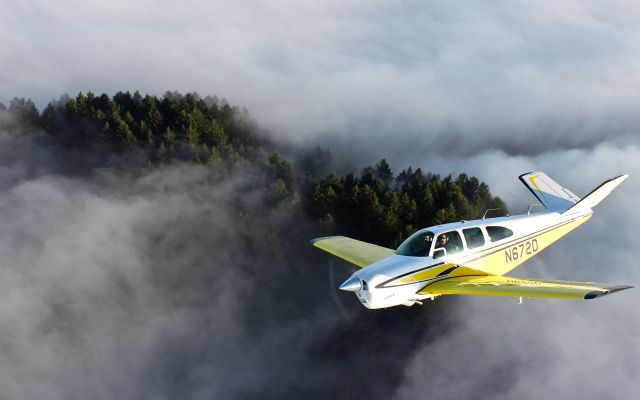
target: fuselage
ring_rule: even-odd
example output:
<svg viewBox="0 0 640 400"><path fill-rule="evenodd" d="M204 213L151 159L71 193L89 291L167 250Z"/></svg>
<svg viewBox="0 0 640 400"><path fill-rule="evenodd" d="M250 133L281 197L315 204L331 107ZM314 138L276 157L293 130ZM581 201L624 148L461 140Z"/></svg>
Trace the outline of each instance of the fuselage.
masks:
<svg viewBox="0 0 640 400"><path fill-rule="evenodd" d="M361 269L351 276L360 281L359 289L355 291L358 298L365 307L372 309L385 308L400 305L411 305L417 301L435 297L428 293L428 285L439 280L457 276L503 275L539 253L545 248L589 219L592 214L591 209L569 215L553 212L549 212L458 222L435 226L419 230L406 240L393 255Z"/></svg>

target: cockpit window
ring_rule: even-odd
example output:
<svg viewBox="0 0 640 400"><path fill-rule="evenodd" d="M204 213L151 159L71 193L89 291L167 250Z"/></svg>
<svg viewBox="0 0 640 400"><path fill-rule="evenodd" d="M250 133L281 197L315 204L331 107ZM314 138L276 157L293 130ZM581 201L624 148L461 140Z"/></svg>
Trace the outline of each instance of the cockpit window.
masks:
<svg viewBox="0 0 640 400"><path fill-rule="evenodd" d="M367 282L363 280L362 283L362 289L366 291L368 290L368 286Z"/></svg>
<svg viewBox="0 0 640 400"><path fill-rule="evenodd" d="M463 233L468 248L471 249L483 246L485 244L485 240L481 229L476 227L477 228L473 228L463 229Z"/></svg>
<svg viewBox="0 0 640 400"><path fill-rule="evenodd" d="M509 229L504 227L498 226L487 226L486 229L489 236L491 242L495 242L509 237L513 235L513 232Z"/></svg>
<svg viewBox="0 0 640 400"><path fill-rule="evenodd" d="M446 250L446 255L451 255L460 252L464 250L462 240L460 234L456 231L451 231L439 235L436 241L436 244L434 249L443 248Z"/></svg>
<svg viewBox="0 0 640 400"><path fill-rule="evenodd" d="M433 242L434 234L429 231L419 231L412 235L399 246L396 252L397 255L419 257L423 257L428 256Z"/></svg>

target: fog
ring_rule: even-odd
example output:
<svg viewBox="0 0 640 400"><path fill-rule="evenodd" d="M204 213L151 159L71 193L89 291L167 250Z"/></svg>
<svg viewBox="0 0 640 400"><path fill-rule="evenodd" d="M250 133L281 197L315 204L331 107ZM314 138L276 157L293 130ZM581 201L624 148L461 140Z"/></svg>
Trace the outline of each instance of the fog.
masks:
<svg viewBox="0 0 640 400"><path fill-rule="evenodd" d="M354 298L335 289L352 270L309 246L307 240L323 234L301 214L291 214L289 209L264 207L261 172L246 164L227 177L187 164L151 170L127 170L127 161L114 168L87 168L82 156L51 145L38 133L0 132L0 397L25 399L369 397L374 398L632 398L640 387L640 319L635 308L640 296L636 288L592 301L526 300L460 297L440 299L423 306L367 313ZM483 179L514 213L523 212L534 199L516 178L523 172L541 169L581 197L607 178L626 173L631 177L600 205L589 222L513 273L522 277L594 281L638 285L640 279L635 254L640 218L637 209L640 145L637 83L640 79L640 6L633 1L507 2L315 2L311 4L289 1L228 3L217 1L153 2L1 1L0 100L6 104L13 96L30 97L41 107L62 93L133 91L156 94L169 90L215 95L247 108L274 141L292 143L294 149L319 144L332 150L336 165L352 165L355 170L386 157L395 172L409 165L442 174L465 172ZM278 243L273 232L290 232L290 238Z"/></svg>
<svg viewBox="0 0 640 400"><path fill-rule="evenodd" d="M427 396L431 398L536 398L542 394L554 397L600 398L609 394L631 397L638 388L640 319L634 309L639 296L635 288L593 301L527 300L460 297L441 299L416 307L367 312L354 297L335 288L354 269L312 248L306 240L322 234L287 204L265 209L263 175L249 164L238 167L231 176L220 176L206 168L182 164L151 170L126 167L126 160L113 167L70 172L59 164L68 154L38 133L1 133L0 250L1 397L66 399L83 398L240 398L298 396L313 398L365 395L374 398ZM577 193L585 194L607 177L628 172L632 177L598 207L591 221L514 272L516 276L636 284L640 276L635 261L636 224L640 223L635 209L638 146L601 145L592 150L559 151L532 157L512 157L490 151L454 166L480 175L517 213L534 200L517 180L517 173L540 168ZM440 169L453 169L454 165L440 164Z"/></svg>
<svg viewBox="0 0 640 400"><path fill-rule="evenodd" d="M363 162L385 157L414 164L434 150L468 156L489 148L526 156L554 149L592 148L602 140L622 140L635 132L640 121L636 110L639 96L635 88L640 80L640 31L637 24L640 8L636 2L625 0L604 4L592 1L572 1L559 4L553 1L479 2L369 1L343 2L331 0L306 4L290 0L233 2L191 0L176 4L166 1L62 1L55 4L32 0L18 3L3 0L0 30L6 42L0 51L0 99L6 102L13 96L31 96L40 107L63 93L133 91L160 94L167 90L192 91L225 97L232 103L245 106L272 135L300 143L318 143L346 147Z"/></svg>
<svg viewBox="0 0 640 400"><path fill-rule="evenodd" d="M0 349L0 397L16 399L211 398L277 398L302 395L309 398L349 396L385 397L391 395L400 381L413 344L433 341L433 331L446 330L452 322L442 311L455 303L425 315L406 308L371 315L352 297L336 288L354 269L342 262L336 262L310 245L309 240L324 233L290 202L267 207L264 200L268 193L264 171L249 163L237 165L226 177L207 167L179 164L149 170L132 154L109 167L85 168L93 162L75 154L76 169L68 169L69 150L53 145L42 133L32 131L0 132L0 221Z"/></svg>

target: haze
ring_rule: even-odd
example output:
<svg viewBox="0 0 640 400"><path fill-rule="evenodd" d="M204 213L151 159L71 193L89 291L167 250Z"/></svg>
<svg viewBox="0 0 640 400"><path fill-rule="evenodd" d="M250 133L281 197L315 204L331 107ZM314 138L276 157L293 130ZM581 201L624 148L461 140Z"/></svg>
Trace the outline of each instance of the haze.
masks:
<svg viewBox="0 0 640 400"><path fill-rule="evenodd" d="M521 173L540 168L581 197L607 178L626 173L631 177L597 208L592 220L515 273L524 277L640 284L637 258L640 139L640 4L632 1L503 1L481 2L369 1L339 2L257 1L233 2L211 1L0 1L0 100L6 104L14 96L32 98L40 108L63 93L134 91L161 94L168 90L215 95L245 107L273 138L299 146L320 144L331 149L335 158L358 168L386 156L395 171L409 165L444 174L466 172L485 180L516 214L534 200L516 178ZM7 398L205 398L234 395L277 397L307 394L285 390L302 382L319 398L318 388L350 384L346 370L358 368L356 358L341 366L317 365L313 357L292 352L289 341L315 349L336 323L327 308L287 326L266 326L260 341L250 334L259 327L248 305L261 299L246 294L261 287L257 282L246 283L235 269L234 242L224 242L236 230L226 218L235 185L252 181L246 170L211 194L199 186L198 172L179 165L149 177L111 176L109 171L83 180L52 172L56 156L32 142L2 133L0 156L0 293L0 392ZM382 393L401 398L635 398L640 386L640 292L638 288L591 302L530 300L519 306L509 299L460 299L450 326L415 344L397 359L382 358L400 377ZM222 289L205 307L183 299L200 299L210 288L153 280L153 265L170 268L175 262L200 278L198 266L209 263L220 273ZM171 251L161 255L145 253L145 241L184 223L166 247L184 244L193 258L175 260ZM188 239L195 232L221 247L214 260ZM197 217L212 212L220 216L212 226L198 225ZM167 285L179 285L179 300L164 297ZM280 219L276 212L266 214L261 230ZM411 311L427 315L435 309L430 305ZM279 301L287 302L287 292L281 291Z"/></svg>

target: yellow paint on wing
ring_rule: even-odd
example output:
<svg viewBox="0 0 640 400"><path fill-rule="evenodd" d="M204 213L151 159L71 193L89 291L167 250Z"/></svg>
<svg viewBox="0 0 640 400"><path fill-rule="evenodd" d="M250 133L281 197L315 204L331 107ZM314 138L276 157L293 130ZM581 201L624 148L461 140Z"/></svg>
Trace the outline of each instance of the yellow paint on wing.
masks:
<svg viewBox="0 0 640 400"><path fill-rule="evenodd" d="M394 254L394 250L368 243L345 237L330 237L328 238L320 238L313 242L314 246L343 259L359 267L364 267L382 259L386 258Z"/></svg>
<svg viewBox="0 0 640 400"><path fill-rule="evenodd" d="M460 277L448 279L430 284L418 293L423 294L449 294L472 295L528 297L554 298L583 300L587 294L594 292L598 295L605 295L613 288L608 285L589 282L578 282L522 279L504 276L483 276L481 277Z"/></svg>

